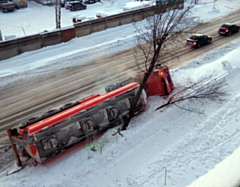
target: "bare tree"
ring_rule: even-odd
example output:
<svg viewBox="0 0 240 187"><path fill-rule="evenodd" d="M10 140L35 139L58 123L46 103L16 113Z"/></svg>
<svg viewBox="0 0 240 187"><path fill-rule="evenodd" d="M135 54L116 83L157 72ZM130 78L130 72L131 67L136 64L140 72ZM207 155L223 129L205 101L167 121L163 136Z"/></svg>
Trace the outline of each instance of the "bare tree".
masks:
<svg viewBox="0 0 240 187"><path fill-rule="evenodd" d="M196 101L201 103L204 100L212 101L217 102L221 102L226 101L225 95L226 96L228 95L227 90L227 85L223 78L220 75L220 79L215 72L208 72L207 74L201 77L196 80L190 79L192 78L187 78L186 81L181 81L181 85L171 96L166 103L155 109L157 110L162 109L173 104L174 105L181 109L191 112L199 114L204 114L204 111L191 105L192 106L184 107L180 106L179 103L187 100L192 101Z"/></svg>
<svg viewBox="0 0 240 187"><path fill-rule="evenodd" d="M144 27L135 27L138 35L137 40L138 41L136 57L143 54L144 62L144 69L142 69L144 76L134 102L131 106L129 112L129 117L125 121L123 125L122 130L126 130L129 123L134 114L133 110L135 107L143 89L144 89L146 83L156 64L161 65L162 63L163 56L167 54L170 50L167 50L169 45L176 44L180 35L184 33L192 24L193 18L186 21L188 14L190 14L195 5L198 4L199 0L188 0L184 2L184 9L175 8L179 1L174 3L170 0L164 0L165 4L160 6L156 6L156 10L155 15L147 18ZM140 68L140 64L138 67Z"/></svg>

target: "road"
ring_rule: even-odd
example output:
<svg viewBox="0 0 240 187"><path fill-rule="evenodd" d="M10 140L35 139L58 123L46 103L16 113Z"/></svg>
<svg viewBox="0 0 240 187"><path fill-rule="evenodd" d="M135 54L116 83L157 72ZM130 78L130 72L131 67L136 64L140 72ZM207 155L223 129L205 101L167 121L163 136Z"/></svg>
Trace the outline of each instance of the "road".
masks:
<svg viewBox="0 0 240 187"><path fill-rule="evenodd" d="M93 90L99 90L102 94L104 87L119 80L133 76L138 72L133 54L134 49L130 49L119 53L89 62L88 65L68 68L46 74L43 74L29 80L20 80L0 89L1 94L0 97L0 125L1 123L0 132L1 132L8 128L15 126L27 119L31 118L32 116L39 115L52 108L61 106L72 101L74 101L94 93ZM198 26L191 31L194 33L202 33L207 34L213 37L213 41L211 45L204 46L198 49L193 49L184 45L184 41L173 46L171 46L175 52L174 54L164 56L164 62L170 69L179 67L183 65L188 61L213 49L239 37L240 33L227 37L218 36L217 29L222 23L229 22L238 22L240 10L229 15ZM138 55L138 60L143 61L143 57ZM91 51L89 51L89 55L91 55ZM1 136L5 136L4 132Z"/></svg>

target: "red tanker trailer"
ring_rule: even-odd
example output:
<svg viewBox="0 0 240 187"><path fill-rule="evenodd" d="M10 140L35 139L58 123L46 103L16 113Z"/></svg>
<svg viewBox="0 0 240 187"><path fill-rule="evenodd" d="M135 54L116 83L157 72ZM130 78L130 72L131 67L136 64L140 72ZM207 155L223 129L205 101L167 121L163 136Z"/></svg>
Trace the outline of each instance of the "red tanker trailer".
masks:
<svg viewBox="0 0 240 187"><path fill-rule="evenodd" d="M130 79L118 84L106 87L106 94L101 95L97 94L94 94L80 100L46 112L40 116L34 117L27 120L19 126L17 128L7 129L8 134L18 165L22 165L23 158L32 158L38 163L42 163L49 159L83 141L99 133L117 125L121 125L127 117L131 106L135 98L140 85L136 82L132 82ZM143 90L139 100L134 110L135 115L145 110L146 106L147 96L158 95L168 95L172 91L174 87L169 71L167 67L163 67L154 70L147 81L146 92Z"/></svg>

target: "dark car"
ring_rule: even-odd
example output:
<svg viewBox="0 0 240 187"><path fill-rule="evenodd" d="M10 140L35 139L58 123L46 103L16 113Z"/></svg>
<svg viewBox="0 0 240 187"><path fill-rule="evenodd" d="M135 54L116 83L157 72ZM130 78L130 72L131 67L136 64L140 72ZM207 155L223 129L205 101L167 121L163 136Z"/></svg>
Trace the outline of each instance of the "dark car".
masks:
<svg viewBox="0 0 240 187"><path fill-rule="evenodd" d="M88 7L86 5L80 2L74 2L72 3L71 3L69 8L71 11L82 10L86 9Z"/></svg>
<svg viewBox="0 0 240 187"><path fill-rule="evenodd" d="M185 42L187 45L191 45L192 47L196 47L198 48L202 46L202 45L209 44L212 42L212 37L210 36L205 35L201 34L193 34L189 39L185 40Z"/></svg>
<svg viewBox="0 0 240 187"><path fill-rule="evenodd" d="M67 0L66 2L65 0L65 5L63 6L67 9L70 9L71 4L76 2L80 2L79 1Z"/></svg>
<svg viewBox="0 0 240 187"><path fill-rule="evenodd" d="M64 8L69 9L70 4L68 3L70 2L74 2L74 0L61 0L61 7L66 7Z"/></svg>
<svg viewBox="0 0 240 187"><path fill-rule="evenodd" d="M70 9L70 7L72 3L82 3L83 5L82 0L64 0L64 6L66 9ZM85 4L85 6L86 6L86 5Z"/></svg>
<svg viewBox="0 0 240 187"><path fill-rule="evenodd" d="M61 0L61 7L64 7L68 9L69 9L70 4L69 3L77 1L81 3L82 3L82 0ZM65 6L65 5L66 5L67 6Z"/></svg>
<svg viewBox="0 0 240 187"><path fill-rule="evenodd" d="M100 0L84 0L84 3L87 4L92 4L98 2L100 2Z"/></svg>
<svg viewBox="0 0 240 187"><path fill-rule="evenodd" d="M240 27L235 24L227 23L223 24L219 29L218 27L218 34L221 35L230 35L234 33L239 32Z"/></svg>

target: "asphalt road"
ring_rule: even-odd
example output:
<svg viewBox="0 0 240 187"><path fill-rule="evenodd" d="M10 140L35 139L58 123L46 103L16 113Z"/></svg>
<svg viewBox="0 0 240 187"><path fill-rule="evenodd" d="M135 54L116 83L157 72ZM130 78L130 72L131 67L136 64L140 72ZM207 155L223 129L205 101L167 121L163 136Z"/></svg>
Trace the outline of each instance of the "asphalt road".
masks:
<svg viewBox="0 0 240 187"><path fill-rule="evenodd" d="M30 118L35 115L42 114L46 111L57 106L57 108L71 101L74 101L94 93L93 90L99 90L99 93L103 93L104 87L112 83L135 75L138 70L133 53L134 49L130 49L114 55L105 57L94 61L90 61L88 65L68 68L54 72L51 72L34 77L29 80L20 80L0 89L0 132L2 132L6 129L17 125L25 120ZM212 36L213 40L212 44L204 46L198 49L194 49L184 45L184 41L170 47L175 51L173 55L168 55L164 56L164 63L170 68L175 68L180 67L190 60L230 41L240 37L240 33L238 33L228 37L218 36L217 29L220 25L226 22L240 22L239 20L240 10L229 15L207 23L202 24L192 30L193 33L203 33ZM137 60L141 61L144 59L140 55ZM3 137L6 133L0 133ZM89 55L91 55L91 51L89 51Z"/></svg>

